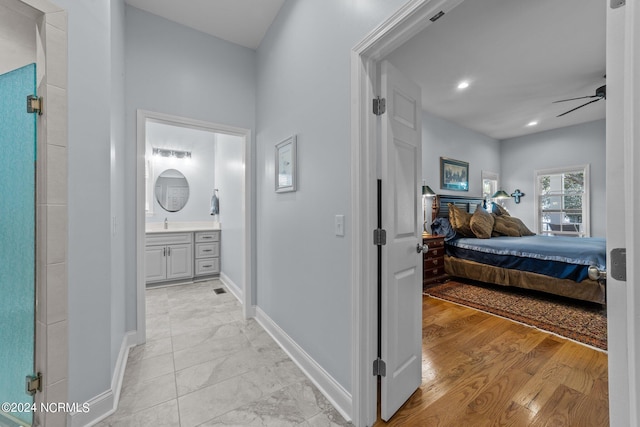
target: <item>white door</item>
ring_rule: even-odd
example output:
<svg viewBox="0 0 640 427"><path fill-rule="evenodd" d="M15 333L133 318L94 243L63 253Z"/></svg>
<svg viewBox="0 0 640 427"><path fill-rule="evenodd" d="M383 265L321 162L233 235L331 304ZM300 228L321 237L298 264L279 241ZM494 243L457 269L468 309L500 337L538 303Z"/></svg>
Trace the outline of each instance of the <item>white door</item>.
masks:
<svg viewBox="0 0 640 427"><path fill-rule="evenodd" d="M422 246L420 190L422 157L421 140L421 90L419 86L408 80L386 60L381 63L381 96L386 99L386 112L382 117L381 131L382 185L382 224L387 233L387 243L382 250L382 301L381 356L386 365L386 375L381 378L381 415L383 420L388 420L421 384L422 290L422 274L423 256L417 249Z"/></svg>
<svg viewBox="0 0 640 427"><path fill-rule="evenodd" d="M640 205L640 152L639 148L640 134L639 113L640 109L640 74L637 66L640 55L637 47L640 42L640 8L637 2L626 2L625 6L613 9L607 1L607 90L606 111L607 121L606 162L607 264L608 268L607 289L608 339L609 355L609 403L610 425L615 426L640 426L640 314L640 295L637 271L640 266L640 253L635 250L635 243L640 241L640 227L638 227L637 212ZM626 248L626 277L616 274L612 252L615 248Z"/></svg>

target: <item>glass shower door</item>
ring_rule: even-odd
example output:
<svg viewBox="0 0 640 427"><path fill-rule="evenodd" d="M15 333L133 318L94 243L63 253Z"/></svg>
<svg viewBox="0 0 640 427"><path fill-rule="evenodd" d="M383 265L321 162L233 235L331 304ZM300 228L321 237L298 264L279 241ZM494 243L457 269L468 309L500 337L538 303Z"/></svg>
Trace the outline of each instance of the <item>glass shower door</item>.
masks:
<svg viewBox="0 0 640 427"><path fill-rule="evenodd" d="M31 425L32 413L30 407L34 400L26 391L26 376L34 374L35 290L35 169L36 147L36 115L26 113L27 96L36 94L36 68L34 64L0 75L0 402L4 402L0 411L0 425Z"/></svg>

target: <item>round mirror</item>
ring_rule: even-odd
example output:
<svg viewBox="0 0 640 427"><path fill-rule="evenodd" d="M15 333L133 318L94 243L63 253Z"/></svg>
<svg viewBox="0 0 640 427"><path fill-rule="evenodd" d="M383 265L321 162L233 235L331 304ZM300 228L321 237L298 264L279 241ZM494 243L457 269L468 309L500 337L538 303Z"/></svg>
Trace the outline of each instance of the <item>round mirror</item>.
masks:
<svg viewBox="0 0 640 427"><path fill-rule="evenodd" d="M182 173L175 169L167 169L158 176L155 185L155 195L158 202L162 208L169 212L176 212L181 210L187 203L189 196L189 185L186 179Z"/></svg>

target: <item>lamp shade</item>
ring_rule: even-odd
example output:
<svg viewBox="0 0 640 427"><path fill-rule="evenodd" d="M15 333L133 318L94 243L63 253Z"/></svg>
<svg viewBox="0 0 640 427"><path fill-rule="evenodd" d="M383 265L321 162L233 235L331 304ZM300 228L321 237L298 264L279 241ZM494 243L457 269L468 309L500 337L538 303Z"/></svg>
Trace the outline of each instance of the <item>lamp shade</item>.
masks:
<svg viewBox="0 0 640 427"><path fill-rule="evenodd" d="M422 195L424 196L431 197L436 195L436 193L427 185L423 185L422 188Z"/></svg>
<svg viewBox="0 0 640 427"><path fill-rule="evenodd" d="M498 190L492 197L494 199L509 199L511 196L509 194L502 190Z"/></svg>

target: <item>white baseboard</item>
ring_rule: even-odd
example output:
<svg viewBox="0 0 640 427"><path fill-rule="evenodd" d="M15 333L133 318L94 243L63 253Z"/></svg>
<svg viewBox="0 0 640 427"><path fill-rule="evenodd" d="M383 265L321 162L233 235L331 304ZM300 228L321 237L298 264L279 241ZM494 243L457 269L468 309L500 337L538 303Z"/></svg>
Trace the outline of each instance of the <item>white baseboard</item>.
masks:
<svg viewBox="0 0 640 427"><path fill-rule="evenodd" d="M281 347L304 373L332 404L341 415L348 421L352 420L353 402L351 394L346 390L290 337L267 315L258 307L256 307L256 320L265 330Z"/></svg>
<svg viewBox="0 0 640 427"><path fill-rule="evenodd" d="M134 330L126 333L123 338L117 361L115 366L110 389L93 398L88 401L89 409L87 412L77 412L68 415L68 425L71 427L83 427L93 425L114 413L117 409L125 370L129 352L131 348L137 344L137 334Z"/></svg>
<svg viewBox="0 0 640 427"><path fill-rule="evenodd" d="M241 288L230 278L223 272L221 272L219 278L219 279L229 290L241 303L243 300L243 292Z"/></svg>
<svg viewBox="0 0 640 427"><path fill-rule="evenodd" d="M219 279L229 290L236 298L241 304L244 304L244 291L223 272L221 272L219 278ZM245 318L254 318L256 315L256 306L252 305L243 308Z"/></svg>

